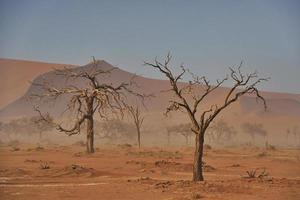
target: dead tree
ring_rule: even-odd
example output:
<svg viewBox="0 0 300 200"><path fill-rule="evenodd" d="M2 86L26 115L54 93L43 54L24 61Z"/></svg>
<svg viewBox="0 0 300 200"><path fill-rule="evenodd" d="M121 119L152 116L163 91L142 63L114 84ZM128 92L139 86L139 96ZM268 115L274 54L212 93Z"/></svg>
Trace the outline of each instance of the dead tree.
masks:
<svg viewBox="0 0 300 200"><path fill-rule="evenodd" d="M53 118L48 114L46 115L42 118L39 116L35 116L30 119L32 122L34 126L37 130L39 135L39 139L41 142L42 138L42 133L48 131L52 130L54 127L52 126L53 122ZM47 120L44 120L45 119Z"/></svg>
<svg viewBox="0 0 300 200"><path fill-rule="evenodd" d="M242 62L236 69L230 68L230 75L213 85L204 77L197 76L188 70L181 64L181 71L179 75L175 75L170 68L171 57L169 53L163 63L155 59L154 63L146 62L144 64L153 68L166 76L170 83L171 88L170 90L174 95L174 100L170 100L170 105L167 107L166 114L171 111L184 111L188 116L192 125L191 131L195 133L195 147L193 171L193 181L204 181L202 167L203 163L202 159L203 155L204 137L207 129L213 120L226 108L238 100L242 95L251 94L262 100L266 109L266 103L264 98L260 94L256 86L263 81L269 80L265 78L259 78L256 72L246 75L241 72ZM227 91L222 104L218 105L217 104L211 105L208 109L204 110L199 113L200 105L202 105L204 99L222 85L229 78L234 82L233 86ZM188 84L180 84L179 82L187 72L191 77L191 78ZM204 87L204 91L199 93L199 88Z"/></svg>
<svg viewBox="0 0 300 200"><path fill-rule="evenodd" d="M128 106L128 109L129 113L133 120L136 127L138 143L139 149L141 146L141 128L144 121L144 117L141 115L141 111L139 107L137 106Z"/></svg>
<svg viewBox="0 0 300 200"><path fill-rule="evenodd" d="M60 88L53 86L53 83L32 83L41 89L43 93L37 94L32 94L31 97L45 98L54 100L59 97L67 98L70 97L67 106L66 110L73 114L75 122L71 128L64 127L60 123L51 122L59 132L63 132L70 136L73 135L80 134L84 122L86 122L86 140L87 138L86 147L88 153L94 153L94 116L96 112L102 117L106 117L108 112L123 115L123 114L127 107L126 96L131 95L138 97L143 98L143 95L137 93L130 89L134 82L131 79L130 82L122 82L115 86L113 84L100 82L99 76L108 75L114 68L103 70L98 66L98 62L93 58L92 66L91 69L85 70L84 69L78 70L70 69L72 68L56 69L54 72L56 76L62 76L66 81L71 80L74 82L79 79L83 80L87 83L83 87L79 87L72 85ZM35 107L35 109L45 121L48 121L38 107Z"/></svg>

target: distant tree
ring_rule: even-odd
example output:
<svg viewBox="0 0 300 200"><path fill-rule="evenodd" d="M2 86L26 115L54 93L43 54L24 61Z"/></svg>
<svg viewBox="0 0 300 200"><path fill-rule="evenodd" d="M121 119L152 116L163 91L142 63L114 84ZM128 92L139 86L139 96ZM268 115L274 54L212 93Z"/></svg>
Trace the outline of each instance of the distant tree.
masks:
<svg viewBox="0 0 300 200"><path fill-rule="evenodd" d="M262 124L252 123L247 122L243 124L242 123L242 128L246 134L247 133L251 138L253 143L255 143L255 140L256 136L260 136L264 138L265 140L267 136L267 132L264 128Z"/></svg>
<svg viewBox="0 0 300 200"><path fill-rule="evenodd" d="M46 120L46 121L42 118L39 116L34 116L30 118L31 125L32 124L35 128L36 132L38 132L40 141L42 138L42 133L48 131L52 130L54 128L53 123L53 118L48 114L44 116Z"/></svg>
<svg viewBox="0 0 300 200"><path fill-rule="evenodd" d="M142 116L140 108L137 106L128 106L128 110L130 115L134 122L136 129L137 133L138 145L140 149L141 146L141 128L143 124L144 120L144 116Z"/></svg>
<svg viewBox="0 0 300 200"><path fill-rule="evenodd" d="M298 125L297 127L296 125L292 128L287 129L286 136L287 143L289 144L289 140L292 140L295 145L295 142L299 144L300 146L300 131L298 127Z"/></svg>
<svg viewBox="0 0 300 200"><path fill-rule="evenodd" d="M263 81L268 81L264 78L258 78L257 72L245 75L241 71L242 62L237 69L230 68L230 77L233 82L233 86L228 90L221 105L211 105L208 109L204 110L199 114L200 106L203 106L203 101L208 95L212 93L224 83L229 78L227 77L220 81L217 81L216 85L211 85L205 77L199 77L192 73L183 66L181 66L181 71L178 76L173 73L170 66L171 57L169 53L164 62L161 62L155 59L154 63L145 62L145 66L149 66L163 74L169 80L171 88L169 91L173 92L174 96L174 99L170 100L170 104L167 108L166 113L173 111L184 111L189 118L192 125L191 130L196 134L196 142L194 158L193 175L193 181L204 181L202 168L203 164L202 160L204 147L204 136L208 127L221 112L230 105L238 100L242 95L251 94L262 100L266 108L265 99L260 94L256 86ZM179 82L187 72L191 75L191 79L189 80L189 84L181 84ZM199 91L199 87L204 89Z"/></svg>
<svg viewBox="0 0 300 200"><path fill-rule="evenodd" d="M191 124L189 123L182 123L184 124L180 124L167 127L167 130L169 135L172 134L179 134L185 138L185 143L188 147L189 143L189 141L190 141L193 134L191 131Z"/></svg>
<svg viewBox="0 0 300 200"><path fill-rule="evenodd" d="M13 133L16 138L20 135L26 135L24 134L31 136L37 134L39 134L40 140L41 138L41 134L46 131L50 131L53 127L48 123L43 120L38 116L35 116L31 117L24 117L12 120L6 123L2 123L2 132L5 132L10 137ZM45 117L50 121L52 121L52 117L51 119L49 115Z"/></svg>
<svg viewBox="0 0 300 200"><path fill-rule="evenodd" d="M208 135L209 140L214 143L221 144L223 144L232 140L233 138L237 133L233 126L229 126L225 121L221 120L213 124L208 131L207 135Z"/></svg>
<svg viewBox="0 0 300 200"><path fill-rule="evenodd" d="M135 129L134 125L127 123L119 119L109 119L105 120L101 121L103 122L98 122L98 121L94 124L96 124L95 128L97 131L96 130L96 134L99 138L106 139L107 139L111 141L116 141L122 139L127 139L131 140L133 139L135 134L134 133Z"/></svg>
<svg viewBox="0 0 300 200"><path fill-rule="evenodd" d="M51 122L50 123L55 126L57 130L70 136L73 135L80 134L84 122L86 122L86 133L87 141L86 143L87 153L94 153L94 117L96 112L98 112L99 116L105 118L108 112L124 115L122 114L127 107L126 96L131 95L142 98L144 96L133 91L130 87L133 84L132 79L129 83L123 82L115 86L110 83L103 83L104 75L108 75L114 68L107 70L103 70L98 67L98 62L93 57L92 68L88 70L81 69L79 70L74 70L69 68L61 69L55 69L55 75L63 77L67 81L71 79L73 83L77 80L82 80L88 83L81 87L75 86L71 84L65 87L56 88L53 84L55 83L33 83L33 85L39 87L42 93L30 95L33 97L43 98L47 100L54 100L59 97L70 98L66 110L73 114L75 124L70 128L64 127L62 124ZM35 107L35 109L45 121L48 121L38 107ZM98 77L102 75L101 79Z"/></svg>
<svg viewBox="0 0 300 200"><path fill-rule="evenodd" d="M8 122L2 124L2 128L1 131L6 134L8 139L11 140L13 134L14 136L15 137L16 137L21 133L25 131L24 126L22 127L20 122L24 119L23 118L21 119L14 119Z"/></svg>
<svg viewBox="0 0 300 200"><path fill-rule="evenodd" d="M190 142L193 135L193 132L191 130L191 124L189 123L187 124L181 124L181 125L179 128L178 126L180 134L185 138L186 147L187 146L188 146Z"/></svg>

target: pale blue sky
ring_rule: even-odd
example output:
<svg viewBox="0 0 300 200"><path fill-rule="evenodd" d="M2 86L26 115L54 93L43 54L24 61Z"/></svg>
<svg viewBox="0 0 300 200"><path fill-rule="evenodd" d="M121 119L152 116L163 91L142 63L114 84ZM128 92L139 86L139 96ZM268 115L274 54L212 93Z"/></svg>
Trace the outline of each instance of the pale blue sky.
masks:
<svg viewBox="0 0 300 200"><path fill-rule="evenodd" d="M156 56L163 56L170 50L175 58L174 65L184 63L193 71L200 75L206 75L213 80L222 77L228 66L238 64L241 60L245 60L245 71L251 71L257 69L260 74L273 78L261 88L267 90L296 93L300 93L300 1L296 0L210 0L204 1L148 0L118 0L99 1L61 0L0 0L0 57L74 64L86 64L93 55L98 59L103 59L128 71L144 75L149 77L160 78L158 73L142 66L143 60L151 60Z"/></svg>

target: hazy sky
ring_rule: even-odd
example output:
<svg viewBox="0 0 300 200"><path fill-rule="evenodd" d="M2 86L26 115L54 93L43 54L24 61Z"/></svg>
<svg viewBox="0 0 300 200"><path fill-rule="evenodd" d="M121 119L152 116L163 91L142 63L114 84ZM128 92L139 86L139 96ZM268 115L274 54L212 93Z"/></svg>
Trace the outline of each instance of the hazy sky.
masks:
<svg viewBox="0 0 300 200"><path fill-rule="evenodd" d="M206 75L211 79L222 78L228 67L245 60L245 72L256 70L263 76L272 76L271 81L263 86L265 90L300 93L300 0L278 0L219 0L197 1L153 0L119 1L109 0L105 1L47 0L0 0L0 57L63 63L78 64L82 65L90 61L91 56L105 60L125 70L151 77L160 78L158 72L148 69L142 65L144 60L151 60L157 56L162 57L170 50L174 58L174 65L179 65L183 62L190 69L200 75Z"/></svg>

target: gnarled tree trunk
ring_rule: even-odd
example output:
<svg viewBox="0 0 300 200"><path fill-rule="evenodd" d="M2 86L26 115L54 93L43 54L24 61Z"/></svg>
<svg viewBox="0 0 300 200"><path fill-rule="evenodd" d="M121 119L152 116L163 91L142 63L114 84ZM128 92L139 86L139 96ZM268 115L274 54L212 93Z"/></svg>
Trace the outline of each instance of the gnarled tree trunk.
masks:
<svg viewBox="0 0 300 200"><path fill-rule="evenodd" d="M203 171L202 166L203 168L203 164L202 157L203 159L204 141L204 132L199 132L201 133L196 134L195 141L195 147L194 158L193 175L193 181L203 181L204 179L203 175Z"/></svg>
<svg viewBox="0 0 300 200"><path fill-rule="evenodd" d="M94 127L93 110L93 104L94 100L91 96L90 98L88 98L86 102L87 104L87 112L88 114L86 118L87 122L87 139L86 143L87 147L87 153L94 153Z"/></svg>
<svg viewBox="0 0 300 200"><path fill-rule="evenodd" d="M140 149L141 146L140 133L140 127L137 127L138 139L138 145Z"/></svg>
<svg viewBox="0 0 300 200"><path fill-rule="evenodd" d="M94 153L94 137L93 122L93 118L87 118L87 139L86 143L87 147L87 153Z"/></svg>

